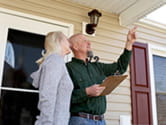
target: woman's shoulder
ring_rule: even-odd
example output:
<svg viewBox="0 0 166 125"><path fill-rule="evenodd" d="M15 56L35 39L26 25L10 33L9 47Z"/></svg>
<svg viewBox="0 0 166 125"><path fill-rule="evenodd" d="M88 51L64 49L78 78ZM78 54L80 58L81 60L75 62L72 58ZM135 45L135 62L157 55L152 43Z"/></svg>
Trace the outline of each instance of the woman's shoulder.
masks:
<svg viewBox="0 0 166 125"><path fill-rule="evenodd" d="M57 54L52 54L48 56L47 56L42 65L43 65L43 66L48 64L57 65L57 64L60 65L64 64L64 60L62 56Z"/></svg>

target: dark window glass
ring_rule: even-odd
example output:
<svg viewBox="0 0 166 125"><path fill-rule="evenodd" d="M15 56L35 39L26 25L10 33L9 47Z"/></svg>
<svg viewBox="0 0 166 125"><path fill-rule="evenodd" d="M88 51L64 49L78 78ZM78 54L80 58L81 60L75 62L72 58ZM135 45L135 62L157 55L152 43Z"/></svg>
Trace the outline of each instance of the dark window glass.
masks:
<svg viewBox="0 0 166 125"><path fill-rule="evenodd" d="M39 112L37 108L38 98L38 94L36 93L23 92L13 91L6 91L2 90L1 92L0 109L0 125L34 125L35 119L36 121L36 117L39 113Z"/></svg>
<svg viewBox="0 0 166 125"><path fill-rule="evenodd" d="M1 89L0 108L0 125L34 125L34 121L36 120L36 115L40 113L37 109L38 98L38 94L34 92L33 91L36 90L32 85L32 79L30 78L30 74L39 68L35 62L35 61L41 57L41 52L43 49L44 42L45 36L37 34L21 31L20 31L13 29L9 29L8 35L8 39L6 47L4 65L2 83L2 87L7 88L2 90ZM17 88L21 89L19 91L15 90L11 90L9 89ZM23 90L33 90L31 91L33 92L26 92Z"/></svg>
<svg viewBox="0 0 166 125"><path fill-rule="evenodd" d="M8 38L5 55L4 68L2 84L3 87L12 87L16 88L33 89L32 85L31 87L32 80L30 77L30 75L33 71L37 70L38 67L35 61L41 57L41 52L43 48L44 42L44 36L36 34L26 32L10 29L9 28Z"/></svg>

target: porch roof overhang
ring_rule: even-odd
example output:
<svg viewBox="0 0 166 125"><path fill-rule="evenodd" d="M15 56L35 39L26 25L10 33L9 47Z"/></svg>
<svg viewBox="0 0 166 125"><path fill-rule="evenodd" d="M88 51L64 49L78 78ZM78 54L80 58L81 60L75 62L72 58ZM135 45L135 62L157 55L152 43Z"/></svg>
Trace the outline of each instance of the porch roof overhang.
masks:
<svg viewBox="0 0 166 125"><path fill-rule="evenodd" d="M123 26L127 26L132 24L136 22L142 18L156 9L160 7L165 4L166 4L166 0L66 0L69 1L73 2L93 8L101 9L102 10L113 13L119 15L119 24Z"/></svg>

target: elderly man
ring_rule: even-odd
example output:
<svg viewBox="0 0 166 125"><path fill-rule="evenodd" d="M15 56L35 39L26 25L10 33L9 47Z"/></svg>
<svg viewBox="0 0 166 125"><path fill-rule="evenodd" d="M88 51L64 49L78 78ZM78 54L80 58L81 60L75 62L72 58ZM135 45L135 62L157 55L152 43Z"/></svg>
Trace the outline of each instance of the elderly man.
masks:
<svg viewBox="0 0 166 125"><path fill-rule="evenodd" d="M69 125L105 125L104 114L106 110L106 97L104 96L100 96L100 95L105 88L100 86L100 83L108 76L113 75L118 72L119 74L123 74L126 70L128 66L130 59L131 54L132 46L136 39L135 30L136 32L137 27L132 28L134 29L129 30L127 37L126 45L124 51L116 62L107 64L99 62L93 62L87 61L88 52L91 51L91 44L89 40L82 34L76 34L70 37L69 41L71 45L71 48L74 54L74 57L71 62L67 63L67 67L72 80L74 85L74 89L72 93L71 104L70 113L71 111L71 116L70 120Z"/></svg>

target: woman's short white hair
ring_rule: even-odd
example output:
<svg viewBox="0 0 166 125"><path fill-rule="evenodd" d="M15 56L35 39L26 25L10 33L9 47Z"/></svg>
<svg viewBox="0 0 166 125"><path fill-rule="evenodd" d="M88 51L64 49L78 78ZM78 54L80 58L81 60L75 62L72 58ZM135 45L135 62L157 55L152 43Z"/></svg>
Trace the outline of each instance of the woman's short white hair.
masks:
<svg viewBox="0 0 166 125"><path fill-rule="evenodd" d="M66 38L66 37L62 32L58 31L53 31L55 32L50 32L46 35L44 44L45 52L46 53L42 53L42 57L35 62L39 64L40 64L44 61L47 56L49 56L49 55L54 53L61 54L62 52L61 42L65 41L63 40L68 38Z"/></svg>

